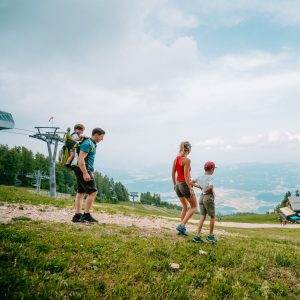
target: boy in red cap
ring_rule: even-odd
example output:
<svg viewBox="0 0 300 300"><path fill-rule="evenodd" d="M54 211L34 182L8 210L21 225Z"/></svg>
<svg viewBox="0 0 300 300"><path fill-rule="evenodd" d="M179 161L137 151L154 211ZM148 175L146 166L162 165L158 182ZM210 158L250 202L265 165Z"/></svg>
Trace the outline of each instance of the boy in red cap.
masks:
<svg viewBox="0 0 300 300"><path fill-rule="evenodd" d="M193 238L193 242L202 243L204 242L200 235L207 213L210 217L210 231L208 236L206 240L212 243L217 243L217 240L213 233L215 221L215 200L213 176L212 176L216 167L214 162L209 161L204 164L205 174L192 181L192 184L202 190L202 194L201 194L199 203L201 215L197 232L196 236Z"/></svg>

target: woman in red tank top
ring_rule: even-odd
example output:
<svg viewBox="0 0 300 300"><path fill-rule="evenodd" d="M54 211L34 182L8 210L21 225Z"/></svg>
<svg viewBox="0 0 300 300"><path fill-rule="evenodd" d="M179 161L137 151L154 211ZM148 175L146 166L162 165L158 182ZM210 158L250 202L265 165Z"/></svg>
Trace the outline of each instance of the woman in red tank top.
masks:
<svg viewBox="0 0 300 300"><path fill-rule="evenodd" d="M185 227L186 224L196 210L197 201L192 187L190 174L191 168L191 160L187 157L191 151L191 144L186 141L180 144L179 155L175 158L172 170L172 178L174 186L174 189L183 207L181 214L181 223L177 227L178 232L182 234L187 236L188 234ZM190 208L188 211L188 203L190 204Z"/></svg>

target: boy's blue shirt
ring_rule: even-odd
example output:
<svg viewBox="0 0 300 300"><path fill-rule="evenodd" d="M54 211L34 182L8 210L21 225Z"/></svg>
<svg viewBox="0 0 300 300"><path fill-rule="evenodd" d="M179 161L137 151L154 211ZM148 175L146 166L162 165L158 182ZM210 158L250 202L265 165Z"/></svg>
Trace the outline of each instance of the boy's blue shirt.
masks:
<svg viewBox="0 0 300 300"><path fill-rule="evenodd" d="M88 171L92 171L94 170L93 167L96 153L96 149L97 145L95 141L93 139L89 138L82 142L82 143L80 146L80 151L82 151L88 154L85 159L86 166ZM94 145L94 151L92 151L92 147L91 143L95 144Z"/></svg>

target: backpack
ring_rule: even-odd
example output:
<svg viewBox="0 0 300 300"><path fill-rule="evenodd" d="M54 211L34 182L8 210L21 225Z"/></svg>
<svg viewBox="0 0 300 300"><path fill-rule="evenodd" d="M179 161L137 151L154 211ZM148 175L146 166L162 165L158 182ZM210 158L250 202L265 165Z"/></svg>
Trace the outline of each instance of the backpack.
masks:
<svg viewBox="0 0 300 300"><path fill-rule="evenodd" d="M82 143L86 140L88 140L90 144L91 148L91 149L89 153L93 153L95 150L95 146L91 139L87 137L83 137L81 140L74 145L75 155L71 163L71 166L74 167L74 166L78 167L78 159L80 151L80 147Z"/></svg>
<svg viewBox="0 0 300 300"><path fill-rule="evenodd" d="M59 159L58 157L59 163L62 167L63 166L65 165L67 161L70 156L70 150L73 149L77 142L72 136L70 133L70 132L69 128L68 130L64 135L64 144L62 148L59 152Z"/></svg>

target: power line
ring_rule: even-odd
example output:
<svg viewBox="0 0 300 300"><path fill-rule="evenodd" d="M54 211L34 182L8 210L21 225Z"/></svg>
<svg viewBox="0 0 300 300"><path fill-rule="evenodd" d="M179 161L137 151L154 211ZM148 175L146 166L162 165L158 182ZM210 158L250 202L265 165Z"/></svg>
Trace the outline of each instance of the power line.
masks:
<svg viewBox="0 0 300 300"><path fill-rule="evenodd" d="M10 131L1 130L0 132L3 132L15 134L27 136L30 136L27 134L21 133Z"/></svg>
<svg viewBox="0 0 300 300"><path fill-rule="evenodd" d="M36 131L30 130L19 128L14 127L14 129L25 131L31 132L35 132Z"/></svg>

